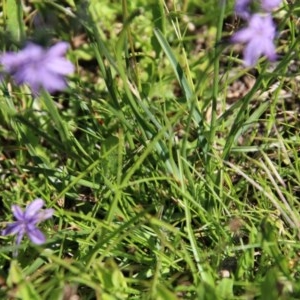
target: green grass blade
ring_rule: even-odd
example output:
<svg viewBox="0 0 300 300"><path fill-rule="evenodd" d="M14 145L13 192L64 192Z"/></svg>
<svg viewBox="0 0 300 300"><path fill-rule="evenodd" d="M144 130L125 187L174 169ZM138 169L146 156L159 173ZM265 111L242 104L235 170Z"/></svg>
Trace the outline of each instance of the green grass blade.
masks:
<svg viewBox="0 0 300 300"><path fill-rule="evenodd" d="M193 116L194 120L198 126L202 127L203 119L203 118L196 105L192 103L196 101L196 99L193 92L188 83L188 81L181 67L172 50L167 41L159 29L155 28L154 33L162 48L169 60L176 76L176 77L184 92L189 109L192 110L191 112Z"/></svg>
<svg viewBox="0 0 300 300"><path fill-rule="evenodd" d="M23 12L22 1L20 0L4 0L3 3L3 12L6 17L6 28L10 35L11 34L12 38L19 42L23 40L24 40L25 36L24 24L23 19Z"/></svg>

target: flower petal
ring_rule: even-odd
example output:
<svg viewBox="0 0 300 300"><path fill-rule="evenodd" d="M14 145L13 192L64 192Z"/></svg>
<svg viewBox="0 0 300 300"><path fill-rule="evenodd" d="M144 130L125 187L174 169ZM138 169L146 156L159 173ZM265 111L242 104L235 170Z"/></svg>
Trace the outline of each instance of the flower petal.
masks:
<svg viewBox="0 0 300 300"><path fill-rule="evenodd" d="M48 72L47 77L46 76L44 77L49 79L47 80L43 80L43 82L41 84L42 87L50 93L53 93L57 91L62 91L66 89L67 85L66 81L63 76L62 76Z"/></svg>
<svg viewBox="0 0 300 300"><path fill-rule="evenodd" d="M42 199L38 198L37 198L27 206L25 211L24 215L26 219L29 219L35 216L38 212L43 206L44 205L44 201Z"/></svg>
<svg viewBox="0 0 300 300"><path fill-rule="evenodd" d="M24 213L20 207L21 206L16 205L12 205L12 212L14 216L17 220L23 220L24 218Z"/></svg>
<svg viewBox="0 0 300 300"><path fill-rule="evenodd" d="M39 229L35 228L27 232L27 234L32 243L39 245L45 243L46 239L44 235Z"/></svg>
<svg viewBox="0 0 300 300"><path fill-rule="evenodd" d="M249 19L250 15L250 10L249 8L251 0L236 0L235 9L235 13L242 18L246 20Z"/></svg>
<svg viewBox="0 0 300 300"><path fill-rule="evenodd" d="M65 55L65 54L70 46L69 43L65 42L58 42L58 43L52 46L47 52L47 55L50 59L51 55L53 57L61 56Z"/></svg>
<svg viewBox="0 0 300 300"><path fill-rule="evenodd" d="M54 58L46 62L44 67L49 71L62 75L68 75L73 73L75 69L73 64L69 61L63 58L59 57L58 58Z"/></svg>
<svg viewBox="0 0 300 300"><path fill-rule="evenodd" d="M266 39L261 43L260 47L262 51L262 55L263 54L272 60L272 58L275 59L276 57L276 49L274 44L272 40L268 39Z"/></svg>
<svg viewBox="0 0 300 300"><path fill-rule="evenodd" d="M245 28L243 29L242 29L237 32L231 37L231 41L234 43L246 43L254 37L252 36L256 33L250 28Z"/></svg>
<svg viewBox="0 0 300 300"><path fill-rule="evenodd" d="M278 7L279 7L280 3L281 5L282 0L261 0L261 6L266 12L270 12L274 9Z"/></svg>
<svg viewBox="0 0 300 300"><path fill-rule="evenodd" d="M18 70L13 76L14 80L18 86L19 85L24 84L28 84L34 93L37 93L40 89L42 85L41 81L43 77L42 75L44 71L43 69L39 69L41 70L37 72L33 66L28 66Z"/></svg>
<svg viewBox="0 0 300 300"><path fill-rule="evenodd" d="M14 72L15 69L19 67L20 63L20 61L17 56L16 53L10 52L9 52L2 54L0 57L0 63L3 67L4 70L9 73L12 72Z"/></svg>
<svg viewBox="0 0 300 300"><path fill-rule="evenodd" d="M24 49L16 54L19 56L19 59L23 59L25 63L28 63L28 61L33 61L31 60L39 61L44 57L45 53L45 52L44 48L39 45L32 43L28 43Z"/></svg>
<svg viewBox="0 0 300 300"><path fill-rule="evenodd" d="M244 50L244 62L246 66L254 66L257 61L262 54L262 50L259 43L259 39L257 40L253 40L249 43L247 45Z"/></svg>
<svg viewBox="0 0 300 300"><path fill-rule="evenodd" d="M25 233L24 231L21 231L17 234L16 243L18 246L21 242L21 240L22 240Z"/></svg>
<svg viewBox="0 0 300 300"><path fill-rule="evenodd" d="M13 234L15 234L23 230L24 230L23 227L22 223L18 222L14 222L14 223L7 225L7 226L3 231L2 229L2 234L3 236Z"/></svg>
<svg viewBox="0 0 300 300"><path fill-rule="evenodd" d="M40 211L37 216L38 223L39 222L40 222L48 219L52 217L54 213L54 209L47 209Z"/></svg>

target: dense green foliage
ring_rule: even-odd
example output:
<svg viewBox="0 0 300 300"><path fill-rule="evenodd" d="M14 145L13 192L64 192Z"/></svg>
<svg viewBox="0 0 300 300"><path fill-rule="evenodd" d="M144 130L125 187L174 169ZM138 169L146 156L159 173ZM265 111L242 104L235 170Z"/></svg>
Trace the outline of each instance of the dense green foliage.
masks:
<svg viewBox="0 0 300 300"><path fill-rule="evenodd" d="M11 236L1 237L0 261L1 271L0 299L74 299L102 299L106 300L137 299L300 299L299 271L300 225L299 205L300 165L299 94L300 90L299 63L299 1L285 1L274 15L278 29L277 51L280 57L276 63L269 63L263 57L255 68L243 68L240 48L231 46L226 39L244 24L234 17L232 0L223 8L220 1L108 0L16 1L4 0L2 4L1 27L1 51L17 50L29 39L46 46L63 39L72 45L67 57L76 65L76 72L69 80L69 90L51 96L45 93L34 99L26 86L18 87L7 81L1 83L0 100L0 189L2 229L12 218L11 204L23 206L39 196L56 211L54 217L40 225L47 236L46 245L34 246L26 238L20 247L18 258L12 259L14 240Z"/></svg>

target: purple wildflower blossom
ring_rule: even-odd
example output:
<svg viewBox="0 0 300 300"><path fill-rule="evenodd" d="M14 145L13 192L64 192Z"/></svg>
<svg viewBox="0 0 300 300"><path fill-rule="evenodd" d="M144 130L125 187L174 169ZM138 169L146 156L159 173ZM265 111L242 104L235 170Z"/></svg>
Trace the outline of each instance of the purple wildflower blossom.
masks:
<svg viewBox="0 0 300 300"><path fill-rule="evenodd" d="M47 219L52 217L54 211L53 209L39 210L44 206L44 201L38 198L29 204L24 211L17 205L12 205L12 211L16 221L10 224L2 231L2 235L17 234L16 243L18 246L26 233L32 242L33 243L39 245L45 243L46 239L43 233L37 228L37 224Z"/></svg>
<svg viewBox="0 0 300 300"><path fill-rule="evenodd" d="M9 52L5 53L0 56L0 63L3 66L4 72L12 76L17 85L28 84L32 90L33 93L37 95L42 88L51 93L64 90L67 86L65 76L74 73L74 65L64 57L69 45L67 42L60 42L48 49L45 49L38 45L31 43L27 44L25 48L17 53L13 52Z"/></svg>
<svg viewBox="0 0 300 300"><path fill-rule="evenodd" d="M232 36L231 41L234 43L241 43L245 44L244 53L244 62L246 66L253 66L257 61L261 55L265 55L270 61L276 60L276 49L274 44L274 40L276 31L271 15L265 15L253 14L249 20L248 27L240 30Z"/></svg>
<svg viewBox="0 0 300 300"><path fill-rule="evenodd" d="M267 12L271 12L272 10L277 8L281 4L282 0L261 0L261 6L263 10Z"/></svg>
<svg viewBox="0 0 300 300"><path fill-rule="evenodd" d="M248 20L251 16L251 11L250 6L253 1L254 0L236 0L235 3L235 13L240 17L246 20ZM282 1L283 0L259 0L261 9L265 12L270 12L278 7Z"/></svg>
<svg viewBox="0 0 300 300"><path fill-rule="evenodd" d="M251 14L249 8L250 4L252 0L236 0L235 5L235 13L240 17L246 20L249 19Z"/></svg>

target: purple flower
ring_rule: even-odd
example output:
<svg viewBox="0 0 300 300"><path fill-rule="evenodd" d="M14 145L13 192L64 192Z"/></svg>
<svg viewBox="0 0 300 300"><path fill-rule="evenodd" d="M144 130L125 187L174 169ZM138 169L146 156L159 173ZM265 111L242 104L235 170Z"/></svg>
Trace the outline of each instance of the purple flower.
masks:
<svg viewBox="0 0 300 300"><path fill-rule="evenodd" d="M235 13L240 17L246 20L249 19L251 14L249 8L250 4L252 0L236 0L235 7Z"/></svg>
<svg viewBox="0 0 300 300"><path fill-rule="evenodd" d="M231 41L234 43L241 43L245 44L244 53L244 62L246 66L252 66L256 63L260 56L264 55L271 61L277 60L276 49L274 44L274 40L276 31L271 15L265 15L253 14L249 20L248 27L240 30L232 36Z"/></svg>
<svg viewBox="0 0 300 300"><path fill-rule="evenodd" d="M24 49L16 53L14 52L9 52L5 53L0 56L0 63L3 66L4 72L12 76L17 85L28 84L34 94L38 94L41 89L44 89L50 93L64 90L67 85L65 76L74 73L74 65L64 57L69 45L67 42L60 42L48 49L45 49L38 45L29 42Z"/></svg>
<svg viewBox="0 0 300 300"><path fill-rule="evenodd" d="M272 10L276 8L281 4L282 0L261 0L261 6L263 10L267 12L271 12Z"/></svg>
<svg viewBox="0 0 300 300"><path fill-rule="evenodd" d="M246 20L248 20L251 16L251 11L250 6L253 1L254 0L236 0L235 5L235 13L240 17ZM270 12L274 9L278 7L282 1L283 0L260 0L260 5L261 9L265 12Z"/></svg>
<svg viewBox="0 0 300 300"><path fill-rule="evenodd" d="M37 228L37 224L47 219L52 217L54 211L53 209L39 210L44 206L44 201L38 198L29 204L24 211L17 205L12 205L12 211L16 221L10 224L2 231L2 235L17 234L16 243L18 246L26 233L32 242L33 243L38 245L45 243L46 239L43 233Z"/></svg>

